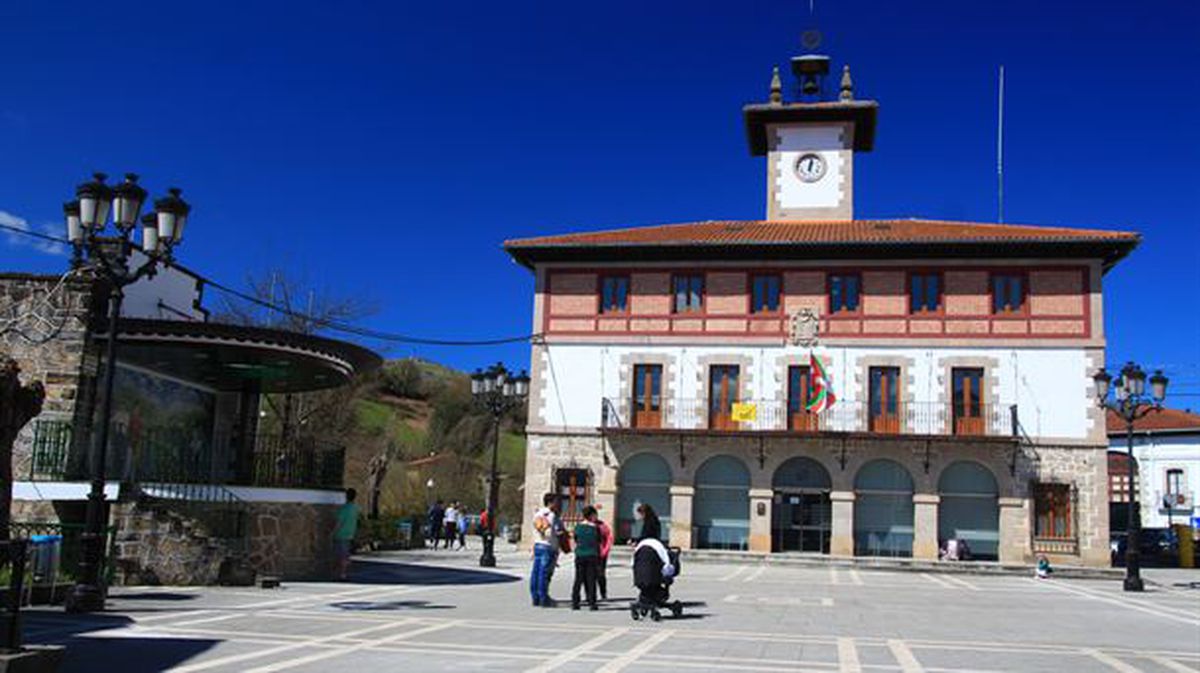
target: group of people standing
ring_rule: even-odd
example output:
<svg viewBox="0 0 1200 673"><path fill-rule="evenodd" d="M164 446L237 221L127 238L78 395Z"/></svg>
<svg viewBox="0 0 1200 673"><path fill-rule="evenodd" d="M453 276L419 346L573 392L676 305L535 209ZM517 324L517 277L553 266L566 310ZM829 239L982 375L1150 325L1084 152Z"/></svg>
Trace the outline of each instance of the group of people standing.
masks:
<svg viewBox="0 0 1200 673"><path fill-rule="evenodd" d="M598 610L597 593L600 600L608 600L606 569L609 556L614 543L614 535L611 527L600 518L596 507L589 505L582 508L582 518L571 532L567 531L561 513L561 499L557 494L549 493L543 497L543 505L534 515L533 522L534 538L532 548L533 560L530 578L530 590L533 607L556 607L556 602L550 597L549 588L561 554L574 553L575 577L571 595L571 608L577 610L581 608L581 594L585 595L590 610ZM661 537L661 525L656 515L648 505L640 505L637 512L642 524L640 539L650 536L656 538Z"/></svg>
<svg viewBox="0 0 1200 673"><path fill-rule="evenodd" d="M449 549L457 542L459 550L466 549L466 537L470 523L466 508L458 501L452 501L447 507L440 498L431 506L427 516L427 523L432 549L437 549L440 541L444 541L444 548Z"/></svg>

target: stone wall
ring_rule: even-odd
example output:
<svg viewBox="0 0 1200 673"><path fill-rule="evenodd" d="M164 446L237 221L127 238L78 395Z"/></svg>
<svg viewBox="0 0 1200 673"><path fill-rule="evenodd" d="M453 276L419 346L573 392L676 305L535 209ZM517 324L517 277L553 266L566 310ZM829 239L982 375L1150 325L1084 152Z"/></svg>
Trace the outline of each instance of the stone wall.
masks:
<svg viewBox="0 0 1200 673"><path fill-rule="evenodd" d="M0 354L14 358L21 367L23 381L42 381L47 394L40 420L69 420L89 407L94 378L94 364L86 359L89 315L94 311L92 281L75 279L60 283L60 277L23 274L0 274ZM20 480L28 476L35 420L22 429L14 448L14 478Z"/></svg>
<svg viewBox="0 0 1200 673"><path fill-rule="evenodd" d="M338 506L295 503L249 503L248 558L251 566L260 574L273 575L292 580L331 580L333 562L332 533Z"/></svg>

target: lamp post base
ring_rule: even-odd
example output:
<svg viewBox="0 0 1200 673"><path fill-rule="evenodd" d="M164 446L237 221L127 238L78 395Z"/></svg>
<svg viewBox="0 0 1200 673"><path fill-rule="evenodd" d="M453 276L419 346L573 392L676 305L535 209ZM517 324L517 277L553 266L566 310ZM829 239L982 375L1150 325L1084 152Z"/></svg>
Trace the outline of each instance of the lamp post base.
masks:
<svg viewBox="0 0 1200 673"><path fill-rule="evenodd" d="M99 586L81 583L73 586L72 590L66 595L64 602L65 611L73 614L98 612L105 610L105 593Z"/></svg>
<svg viewBox="0 0 1200 673"><path fill-rule="evenodd" d="M479 560L480 567L496 567L496 559L494 553L494 535L490 534L484 535L483 546L483 550Z"/></svg>

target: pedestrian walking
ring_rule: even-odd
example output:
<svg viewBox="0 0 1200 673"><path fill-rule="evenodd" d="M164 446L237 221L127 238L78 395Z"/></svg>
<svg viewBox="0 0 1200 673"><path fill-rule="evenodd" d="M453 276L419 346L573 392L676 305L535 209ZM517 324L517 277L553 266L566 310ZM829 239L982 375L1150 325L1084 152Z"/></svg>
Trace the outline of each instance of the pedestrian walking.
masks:
<svg viewBox="0 0 1200 673"><path fill-rule="evenodd" d="M443 516L443 533L445 540L444 548L449 549L451 548L456 539L457 518L458 514L457 507L458 502L452 502L446 509Z"/></svg>
<svg viewBox="0 0 1200 673"><path fill-rule="evenodd" d="M456 525L459 545L458 550L466 550L466 537L469 524L466 508L461 506L458 510Z"/></svg>
<svg viewBox="0 0 1200 673"><path fill-rule="evenodd" d="M600 550L599 561L597 571L597 584L601 600L608 601L606 571L608 558L614 543L614 538L612 529L606 522L600 519L597 512L596 525L597 529L600 535Z"/></svg>
<svg viewBox="0 0 1200 673"><path fill-rule="evenodd" d="M556 561L557 551L559 547L558 532L558 496L552 493L546 493L543 498L543 506L536 511L533 517L533 540L532 551L533 559L530 576L530 590L533 606L538 607L553 607L554 603L549 594L549 581L552 575L552 566Z"/></svg>
<svg viewBox="0 0 1200 673"><path fill-rule="evenodd" d="M356 535L359 515L359 509L355 503L356 495L356 489L348 488L345 492L345 503L337 510L332 536L335 555L335 576L341 580L347 580L351 554L353 550L353 542Z"/></svg>
<svg viewBox="0 0 1200 673"><path fill-rule="evenodd" d="M573 533L575 540L575 577L571 595L573 610L580 610L581 588L585 590L589 608L592 612L598 610L597 599L597 576L600 559L600 533L597 526L597 510L590 505L583 509L583 520L576 525Z"/></svg>
<svg viewBox="0 0 1200 673"><path fill-rule="evenodd" d="M441 537L441 533L443 528L443 518L444 514L443 501L437 500L430 508L427 517L428 536L431 543L431 548L436 550Z"/></svg>

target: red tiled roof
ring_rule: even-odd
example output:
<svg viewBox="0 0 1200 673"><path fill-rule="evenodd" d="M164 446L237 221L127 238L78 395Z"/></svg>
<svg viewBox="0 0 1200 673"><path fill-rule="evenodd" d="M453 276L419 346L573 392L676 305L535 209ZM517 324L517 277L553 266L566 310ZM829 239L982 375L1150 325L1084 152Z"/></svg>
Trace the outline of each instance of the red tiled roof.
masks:
<svg viewBox="0 0 1200 673"><path fill-rule="evenodd" d="M1152 411L1144 417L1136 421L1134 425L1134 432L1159 431L1186 431L1190 430L1200 433L1200 415L1186 411L1175 409L1164 408L1159 410ZM1115 412L1108 410L1106 420L1108 435L1124 436L1126 430L1126 423Z"/></svg>
<svg viewBox="0 0 1200 673"><path fill-rule="evenodd" d="M1105 242L1135 244L1141 239L1138 233L1122 231L913 219L814 221L712 221L662 225L508 240L504 245L508 249L557 247L752 245L963 243Z"/></svg>

